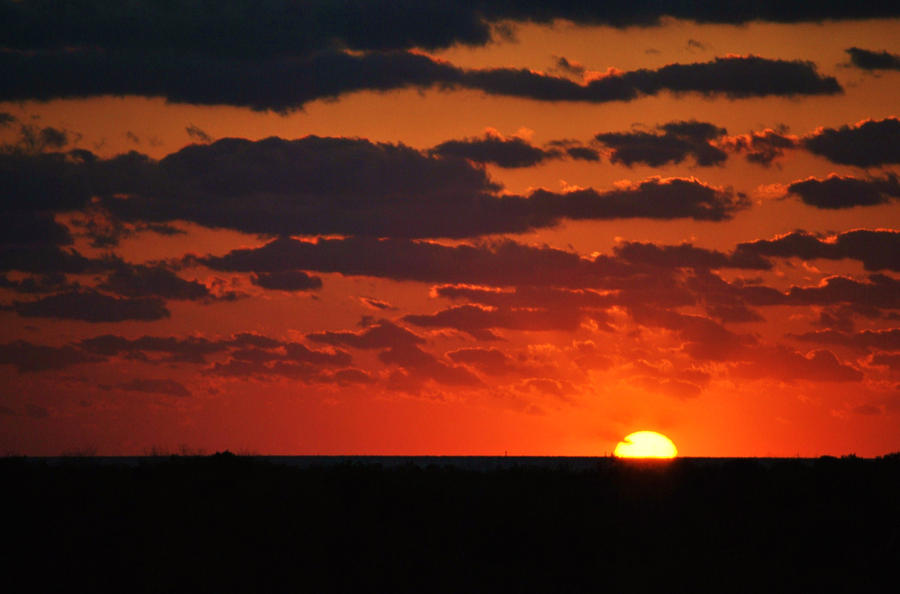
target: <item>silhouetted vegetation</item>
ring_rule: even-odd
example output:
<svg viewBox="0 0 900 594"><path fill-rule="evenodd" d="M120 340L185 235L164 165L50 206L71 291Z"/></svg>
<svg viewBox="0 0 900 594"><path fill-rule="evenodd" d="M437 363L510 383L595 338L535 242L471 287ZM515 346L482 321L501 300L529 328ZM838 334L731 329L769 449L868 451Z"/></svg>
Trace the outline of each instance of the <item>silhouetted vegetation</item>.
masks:
<svg viewBox="0 0 900 594"><path fill-rule="evenodd" d="M893 454L877 459L849 458L702 461L683 459L664 464L601 460L590 470L514 466L482 472L447 466L383 466L358 462L297 468L225 452L211 456L146 459L132 465L15 458L0 460L0 476L6 501L3 553L10 591L223 592L603 592L621 586L633 591L661 588L665 591L770 592L869 591L896 569L900 553L900 456ZM45 569L36 572L24 569L37 559Z"/></svg>

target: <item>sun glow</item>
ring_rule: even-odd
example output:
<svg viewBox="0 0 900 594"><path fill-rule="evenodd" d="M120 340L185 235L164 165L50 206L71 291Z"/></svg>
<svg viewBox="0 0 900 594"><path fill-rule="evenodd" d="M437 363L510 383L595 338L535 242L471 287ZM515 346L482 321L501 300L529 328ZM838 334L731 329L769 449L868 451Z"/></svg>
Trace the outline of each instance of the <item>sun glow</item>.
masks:
<svg viewBox="0 0 900 594"><path fill-rule="evenodd" d="M653 431L639 431L630 434L617 444L613 455L618 458L674 458L677 454L677 449L672 441L664 435Z"/></svg>

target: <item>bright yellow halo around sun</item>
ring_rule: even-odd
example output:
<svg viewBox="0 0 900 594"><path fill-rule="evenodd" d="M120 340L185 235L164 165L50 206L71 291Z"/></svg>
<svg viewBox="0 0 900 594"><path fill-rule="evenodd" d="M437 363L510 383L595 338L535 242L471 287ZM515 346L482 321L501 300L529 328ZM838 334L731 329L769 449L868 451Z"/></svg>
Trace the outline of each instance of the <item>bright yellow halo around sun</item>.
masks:
<svg viewBox="0 0 900 594"><path fill-rule="evenodd" d="M677 450L673 442L666 436L653 431L639 431L630 434L617 444L613 455L618 458L674 458L677 454Z"/></svg>

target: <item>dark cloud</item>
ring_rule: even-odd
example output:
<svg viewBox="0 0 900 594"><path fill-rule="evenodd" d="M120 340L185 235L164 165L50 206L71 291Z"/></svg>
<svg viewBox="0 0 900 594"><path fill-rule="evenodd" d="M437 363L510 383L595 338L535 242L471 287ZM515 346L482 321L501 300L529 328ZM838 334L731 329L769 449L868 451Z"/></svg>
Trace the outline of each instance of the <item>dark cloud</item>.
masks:
<svg viewBox="0 0 900 594"><path fill-rule="evenodd" d="M580 84L565 78L550 76L525 69L502 68L461 71L457 80L449 84L457 87L478 89L490 95L512 96L547 101L579 101L599 103L613 101L628 101L666 91L677 93L694 92L706 95L721 95L733 99L774 95L786 96L841 93L842 89L834 77L822 77L811 62L775 60L752 56L730 56L703 63L683 64L671 64L655 70L644 69L614 73Z"/></svg>
<svg viewBox="0 0 900 594"><path fill-rule="evenodd" d="M594 138L611 150L610 159L612 163L620 163L630 166L636 163L641 163L656 167L670 163L679 163L689 156L693 157L699 166L709 166L722 163L727 158L727 154L712 144L712 140L725 134L726 130L704 122L692 121L688 122L672 122L659 127L657 132L636 131L620 133L599 133Z"/></svg>
<svg viewBox="0 0 900 594"><path fill-rule="evenodd" d="M600 154L597 149L585 146L580 141L571 139L550 140L546 145L552 153L560 156L564 155L572 159L593 162L600 162Z"/></svg>
<svg viewBox="0 0 900 594"><path fill-rule="evenodd" d="M259 373L263 368L272 369L283 364L280 374L299 370L298 366L320 367L325 366L348 366L352 361L352 357L342 350L320 351L311 349L302 344L294 342L284 342L257 334L241 333L229 338L214 340L201 337L164 337L144 336L134 339L113 335L103 335L81 341L78 346L86 352L110 356L122 355L128 358L148 362L172 362L202 364L207 362L207 357L214 354L228 352L230 362L215 365L213 373L225 373L238 370L242 365L255 365ZM150 358L161 354L162 358ZM267 365L273 362L278 365Z"/></svg>
<svg viewBox="0 0 900 594"><path fill-rule="evenodd" d="M516 137L507 138L494 134L488 134L483 137L446 141L430 149L430 153L446 157L448 156L459 157L482 163L492 163L505 168L531 167L548 159L559 157L559 152L552 150L545 150L532 145L524 139Z"/></svg>
<svg viewBox="0 0 900 594"><path fill-rule="evenodd" d="M209 143L213 141L213 138L206 132L193 124L189 124L185 129L186 132L191 139L197 142L202 143Z"/></svg>
<svg viewBox="0 0 900 594"><path fill-rule="evenodd" d="M282 238L255 249L239 249L220 257L208 256L199 262L217 270L270 272L285 269L302 269L427 282L444 282L494 284L543 284L572 286L590 282L600 274L590 262L573 253L549 248L532 247L508 241L489 244L446 246L434 243L399 239L349 238L343 239L320 239L314 243Z"/></svg>
<svg viewBox="0 0 900 594"><path fill-rule="evenodd" d="M586 313L578 310L564 309L545 310L527 309L514 310L485 308L473 305L461 305L442 310L433 314L404 316L403 320L420 327L441 328L452 328L469 334L479 340L493 340L498 339L491 330L502 329L525 331L574 331L584 318ZM595 313L597 317L605 321L605 314Z"/></svg>
<svg viewBox="0 0 900 594"><path fill-rule="evenodd" d="M798 257L805 260L811 260L819 258L830 259L850 258L862 262L865 269L870 271L885 270L900 271L900 232L892 230L852 230L827 238L800 231L781 236L771 240L759 240L752 242L739 244L734 252L755 255L781 257Z"/></svg>
<svg viewBox="0 0 900 594"><path fill-rule="evenodd" d="M347 368L334 371L330 375L330 379L335 383L340 385L359 384L371 384L375 382L375 378L371 375L363 370L352 368Z"/></svg>
<svg viewBox="0 0 900 594"><path fill-rule="evenodd" d="M751 336L734 333L712 319L702 316L685 314L654 307L649 307L642 303L636 303L627 308L636 323L649 327L661 328L671 331L683 341L682 348L691 356L700 360L725 361L734 360L745 356L748 350L756 344L756 339Z"/></svg>
<svg viewBox="0 0 900 594"><path fill-rule="evenodd" d="M282 342L263 335L245 332L234 335L232 339L228 340L225 344L235 347L242 347L251 346L264 349L272 349L281 346Z"/></svg>
<svg viewBox="0 0 900 594"><path fill-rule="evenodd" d="M668 65L656 70L643 69L612 74L581 84L568 79L524 69L503 68L465 69L417 53L403 52L353 53L325 51L305 57L277 57L254 60L234 60L200 55L174 56L170 53L106 52L92 49L61 52L0 52L0 69L7 73L7 84L0 89L0 101L42 100L108 95L162 96L171 102L210 105L223 104L283 112L301 108L305 103L361 90L384 91L405 88L474 89L492 95L519 97L542 101L578 101L589 102L628 101L666 91L678 93L691 92L736 98L840 93L842 89L835 78L821 76L811 62L770 59L754 56L730 56L703 63Z"/></svg>
<svg viewBox="0 0 900 594"><path fill-rule="evenodd" d="M723 289L748 304L758 306L786 305L793 306L831 306L843 304L868 308L889 309L900 309L900 281L880 274L872 274L867 282L841 276L832 276L825 279L819 284L814 286L793 286L785 293L767 286L724 284Z"/></svg>
<svg viewBox="0 0 900 594"><path fill-rule="evenodd" d="M182 397L190 396L190 393L185 386L175 380L167 379L143 379L137 378L127 382L118 384L114 387L121 390Z"/></svg>
<svg viewBox="0 0 900 594"><path fill-rule="evenodd" d="M856 47L852 47L845 50L850 56L851 63L856 67L867 70L900 70L900 55L890 53L886 51L877 52Z"/></svg>
<svg viewBox="0 0 900 594"><path fill-rule="evenodd" d="M738 153L746 153L746 159L751 162L768 166L777 158L783 156L785 150L796 148L799 144L797 137L789 135L783 130L766 129L741 135L729 136L719 139L716 144L726 151Z"/></svg>
<svg viewBox="0 0 900 594"><path fill-rule="evenodd" d="M79 274L104 271L116 264L115 260L88 259L73 249L65 249L55 245L42 244L22 245L6 245L0 244L0 271L7 271L14 270L24 272L44 274L60 273Z"/></svg>
<svg viewBox="0 0 900 594"><path fill-rule="evenodd" d="M455 386L478 386L483 383L465 367L453 365L448 365L433 355L412 344L404 344L394 346L379 353L379 359L384 363L390 365L396 365L402 368L418 382L432 380L440 384Z"/></svg>
<svg viewBox="0 0 900 594"><path fill-rule="evenodd" d="M555 66L555 70L576 76L581 76L585 73L585 69L584 65L578 62L570 60L562 56L556 58Z"/></svg>
<svg viewBox="0 0 900 594"><path fill-rule="evenodd" d="M212 227L224 227L255 233L292 234L340 233L408 236L466 235L472 232L466 227L490 225L471 212L487 211L483 217L500 209L501 200L491 195L500 188L490 181L483 170L463 160L428 156L403 145L373 143L362 139L309 137L293 141L271 138L256 142L240 139L224 139L209 145L192 145L153 164L142 183L129 183L118 190L131 196L126 200L109 200L109 209L124 219L160 222L186 220ZM248 210L248 200L255 206Z"/></svg>
<svg viewBox="0 0 900 594"><path fill-rule="evenodd" d="M744 0L724 4L713 2L663 3L651 0L618 0L596 4L566 1L536 2L525 0L459 2L448 0L376 0L362 3L351 0L272 1L226 0L213 3L128 3L112 6L100 0L76 0L68 2L64 11L54 0L0 1L0 38L4 47L25 50L63 50L75 47L97 47L113 51L192 53L223 55L236 59L278 55L300 55L335 46L359 50L381 50L419 47L436 50L457 44L484 45L494 38L492 27L502 21L549 23L558 18L585 25L609 25L617 27L658 25L665 16L701 22L737 24L758 21L790 23L834 19L856 19L898 16L900 12L892 2L863 3L833 0L811 3L795 0L773 3Z"/></svg>
<svg viewBox="0 0 900 594"><path fill-rule="evenodd" d="M279 55L301 55L336 46L359 50L382 50L418 47L436 49L459 43L483 45L491 39L490 23L484 20L477 3L460 3L435 0L401 0L362 2L340 0L286 1L223 0L215 3L170 4L163 2L147 2L113 7L98 0L77 0L67 3L67 11L51 0L37 0L25 3L5 0L0 5L0 38L5 47L20 49L47 49L62 50L74 47L99 47L109 50L147 52L197 53L228 56L234 59ZM502 8L492 19L505 18Z"/></svg>
<svg viewBox="0 0 900 594"><path fill-rule="evenodd" d="M596 162L600 160L599 153L597 150L588 147L572 146L565 149L566 154L572 159Z"/></svg>
<svg viewBox="0 0 900 594"><path fill-rule="evenodd" d="M456 300L464 300L492 307L507 308L542 308L549 309L560 308L575 309L594 308L607 308L620 302L617 298L608 294L590 290L574 290L535 286L524 286L509 290L502 290L462 285L442 285L434 288L434 295Z"/></svg>
<svg viewBox="0 0 900 594"><path fill-rule="evenodd" d="M266 272L255 274L251 277L252 283L267 289L286 291L291 292L316 290L321 289L322 285L321 278L309 275L302 271L296 270L284 270L286 271Z"/></svg>
<svg viewBox="0 0 900 594"><path fill-rule="evenodd" d="M76 290L80 288L79 283L70 283L65 274L57 272L52 272L48 274L25 277L20 280L11 280L4 275L0 275L0 288L6 288L21 293L30 294L53 293Z"/></svg>
<svg viewBox="0 0 900 594"><path fill-rule="evenodd" d="M751 354L752 360L733 367L731 372L736 375L750 379L762 377L773 377L789 383L798 380L818 382L857 382L863 380L863 374L856 368L840 361L830 350L816 350L807 356L782 346L760 347L753 350Z"/></svg>
<svg viewBox="0 0 900 594"><path fill-rule="evenodd" d="M659 245L652 243L630 242L623 242L613 248L615 255L627 261L634 263L668 268L687 267L705 269L731 268L765 270L771 269L771 263L759 254L747 250L735 252L728 254L714 250L696 247L687 243L679 245Z"/></svg>
<svg viewBox="0 0 900 594"><path fill-rule="evenodd" d="M872 365L889 367L892 371L900 371L900 354L892 354L878 353L873 355L870 361Z"/></svg>
<svg viewBox="0 0 900 594"><path fill-rule="evenodd" d="M387 349L395 347L411 347L426 342L423 338L387 320L382 320L360 332L341 331L337 332L328 331L308 334L307 338L312 341L337 346L346 346L359 349Z"/></svg>
<svg viewBox="0 0 900 594"><path fill-rule="evenodd" d="M170 317L170 313L161 299L153 297L145 298L119 298L88 290L51 295L34 301L15 301L14 310L21 316L80 320L97 323L102 322L119 322L128 320L152 321Z"/></svg>
<svg viewBox="0 0 900 594"><path fill-rule="evenodd" d="M72 245L73 239L68 228L55 221L51 214L31 212L9 212L0 217L0 245Z"/></svg>
<svg viewBox="0 0 900 594"><path fill-rule="evenodd" d="M66 186L68 174L82 179L82 187L71 204L48 202L46 209L83 208L89 196L98 196L114 218L139 225L166 223L179 220L261 234L340 234L406 237L466 237L492 233L520 232L553 225L564 219L689 218L700 220L725 220L750 204L745 196L703 184L695 179L653 178L629 186L603 191L589 189L559 194L540 189L527 196L502 195L483 169L462 159L430 156L403 145L373 143L362 139L309 137L291 141L271 138L255 142L241 139L224 139L209 145L191 145L156 162L134 153L105 160L94 158L76 163L66 162L67 174L45 164L41 154L29 167L45 187Z"/></svg>
<svg viewBox="0 0 900 594"><path fill-rule="evenodd" d="M307 363L296 363L282 360L278 360L271 364L260 361L231 359L223 363L218 362L204 372L207 374L240 379L253 379L279 377L306 382L313 382L322 375L318 366Z"/></svg>
<svg viewBox="0 0 900 594"><path fill-rule="evenodd" d="M788 193L798 196L805 204L823 209L841 209L859 206L869 206L885 204L900 197L900 184L896 175L888 174L883 178L870 178L866 179L830 174L826 179L811 178L794 182L788 186Z"/></svg>
<svg viewBox="0 0 900 594"><path fill-rule="evenodd" d="M836 129L830 128L821 128L803 138L803 145L811 152L822 156L835 163L867 167L900 163L900 119L892 117L881 120L865 120L851 126L846 125Z"/></svg>
<svg viewBox="0 0 900 594"><path fill-rule="evenodd" d="M322 366L349 366L352 362L352 358L350 354L344 351L339 350L335 350L331 352L313 350L300 343L285 343L286 359L298 363L307 363Z"/></svg>
<svg viewBox="0 0 900 594"><path fill-rule="evenodd" d="M494 348L464 348L447 353L448 357L455 362L465 364L471 366L488 375L505 375L514 372L516 368L515 362L501 350Z"/></svg>
<svg viewBox="0 0 900 594"><path fill-rule="evenodd" d="M732 218L736 212L749 207L749 201L744 194L715 188L693 179L671 178L651 178L642 182L629 186L601 192L593 189L579 190L561 194L556 194L543 190L536 191L527 199L534 202L535 212L547 216L554 222L563 218L578 220L604 220L622 218L674 219L681 218L692 218L696 220L723 221Z"/></svg>
<svg viewBox="0 0 900 594"><path fill-rule="evenodd" d="M0 345L0 364L14 365L19 372L34 372L55 370L83 363L91 363L104 361L105 357L83 351L69 345L60 347L33 344L26 341L20 340Z"/></svg>
<svg viewBox="0 0 900 594"><path fill-rule="evenodd" d="M450 246L422 241L365 238L323 239L313 242L282 238L258 248L235 250L223 256L209 256L195 260L214 269L241 272L301 269L423 282L485 285L494 287L517 286L620 289L629 292L645 290L644 299L654 300L673 292L668 272L658 268L632 264L621 259L600 255L591 260L574 253L544 246L530 246L507 240L470 245L464 244ZM748 264L760 259L751 255L742 258ZM595 293L582 297L589 301L596 298Z"/></svg>
<svg viewBox="0 0 900 594"><path fill-rule="evenodd" d="M371 297L359 297L360 302L369 307L380 311L395 309L391 304L385 301Z"/></svg>
<svg viewBox="0 0 900 594"><path fill-rule="evenodd" d="M162 264L150 265L128 265L123 263L116 268L97 288L127 297L137 298L144 297L158 297L166 299L199 301L212 299L212 295L207 286L202 283L183 279Z"/></svg>
<svg viewBox="0 0 900 594"><path fill-rule="evenodd" d="M847 332L836 330L823 330L799 334L791 334L790 336L797 340L822 344L829 344L849 347L862 350L875 349L886 351L900 351L900 327L881 330L864 330L857 332Z"/></svg>
<svg viewBox="0 0 900 594"><path fill-rule="evenodd" d="M226 350L228 346L243 346L248 345L272 347L272 339L252 334L241 334L228 341L213 341L200 337L189 337L185 338L144 336L134 339L130 339L120 336L107 334L83 340L77 345L85 351L106 356L124 355L129 358L148 361L147 353L160 353L166 355L165 362L176 362L204 363L208 355ZM276 341L274 347L282 344Z"/></svg>

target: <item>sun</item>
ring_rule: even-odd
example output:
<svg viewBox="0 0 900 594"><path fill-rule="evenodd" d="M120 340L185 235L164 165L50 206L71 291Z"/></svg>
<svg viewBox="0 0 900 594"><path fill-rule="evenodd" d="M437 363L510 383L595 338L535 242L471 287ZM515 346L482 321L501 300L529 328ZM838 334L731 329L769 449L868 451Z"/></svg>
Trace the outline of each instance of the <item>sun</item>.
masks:
<svg viewBox="0 0 900 594"><path fill-rule="evenodd" d="M677 449L672 441L664 435L653 431L639 431L630 434L617 444L613 455L618 458L674 458L677 454Z"/></svg>

